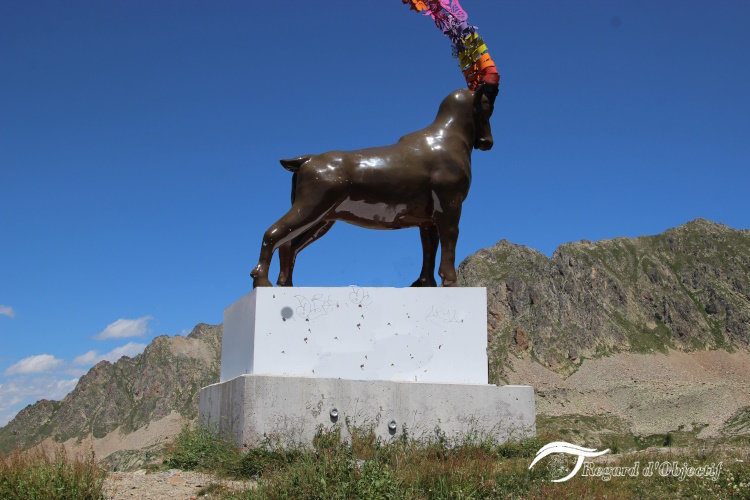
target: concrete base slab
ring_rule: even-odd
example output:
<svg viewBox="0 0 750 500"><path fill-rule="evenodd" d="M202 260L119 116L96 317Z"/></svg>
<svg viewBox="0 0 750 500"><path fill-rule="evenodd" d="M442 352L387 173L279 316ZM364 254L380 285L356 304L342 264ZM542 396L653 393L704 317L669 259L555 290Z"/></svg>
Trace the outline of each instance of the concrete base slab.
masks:
<svg viewBox="0 0 750 500"><path fill-rule="evenodd" d="M242 375L230 380L204 387L200 394L200 420L240 445L254 446L266 442L283 446L309 445L320 427L327 430L341 428L342 439L350 439L351 430L372 428L375 434L386 441L397 438L406 432L408 437L423 440L435 439L439 436L451 443L457 443L469 436L492 439L498 443L535 435L535 400L533 387L527 386L510 386L401 382L346 379Z"/></svg>

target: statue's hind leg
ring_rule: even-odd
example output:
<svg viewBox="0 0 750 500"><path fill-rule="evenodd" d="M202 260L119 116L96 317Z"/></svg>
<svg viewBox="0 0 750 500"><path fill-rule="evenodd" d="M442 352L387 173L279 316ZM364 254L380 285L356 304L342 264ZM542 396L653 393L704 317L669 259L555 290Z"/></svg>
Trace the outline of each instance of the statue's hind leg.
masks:
<svg viewBox="0 0 750 500"><path fill-rule="evenodd" d="M420 226L420 235L423 252L423 264L420 276L411 286L414 287L436 287L437 285L434 276L435 261L439 240L437 227L433 224L425 227Z"/></svg>
<svg viewBox="0 0 750 500"><path fill-rule="evenodd" d="M318 192L305 193L309 196L298 196L291 209L265 232L262 244L258 263L251 273L254 288L258 286L271 286L268 276L268 271L273 254L277 248L292 240L320 221L333 206L335 200L331 194L326 192L324 186L317 185Z"/></svg>
<svg viewBox="0 0 750 500"><path fill-rule="evenodd" d="M277 286L292 286L292 273L293 267L292 246L292 242L288 241L279 247L280 272L277 281Z"/></svg>
<svg viewBox="0 0 750 500"><path fill-rule="evenodd" d="M277 285L282 286L293 286L292 279L293 270L298 253L307 246L325 234L333 225L335 221L324 221L312 226L302 234L296 237L290 242L286 243L279 248L279 256L281 264Z"/></svg>

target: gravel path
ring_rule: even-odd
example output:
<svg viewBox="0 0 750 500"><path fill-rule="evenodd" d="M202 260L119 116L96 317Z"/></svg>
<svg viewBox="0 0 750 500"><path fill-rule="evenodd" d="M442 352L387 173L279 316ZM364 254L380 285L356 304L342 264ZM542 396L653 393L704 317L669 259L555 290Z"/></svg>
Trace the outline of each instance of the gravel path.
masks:
<svg viewBox="0 0 750 500"><path fill-rule="evenodd" d="M197 499L200 491L209 485L214 484L220 485L225 488L241 491L255 485L255 481L229 481L209 474L171 469L167 471L149 472L145 470L139 470L132 472L118 472L110 473L105 483L104 489L106 498L116 500L134 499L155 500L172 500Z"/></svg>

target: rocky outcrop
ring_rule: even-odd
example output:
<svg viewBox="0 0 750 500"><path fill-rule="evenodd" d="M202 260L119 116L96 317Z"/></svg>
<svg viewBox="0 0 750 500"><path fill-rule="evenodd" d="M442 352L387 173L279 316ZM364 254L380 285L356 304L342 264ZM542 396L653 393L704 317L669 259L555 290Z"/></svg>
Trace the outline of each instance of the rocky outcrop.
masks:
<svg viewBox="0 0 750 500"><path fill-rule="evenodd" d="M508 355L529 356L560 373L571 373L582 360L620 351L648 352L652 351L749 348L750 340L750 230L738 230L702 219L697 219L660 235L563 244L548 258L536 250L502 241L467 258L459 267L459 283L464 286L486 286L488 290L488 330L491 378L502 380Z"/></svg>

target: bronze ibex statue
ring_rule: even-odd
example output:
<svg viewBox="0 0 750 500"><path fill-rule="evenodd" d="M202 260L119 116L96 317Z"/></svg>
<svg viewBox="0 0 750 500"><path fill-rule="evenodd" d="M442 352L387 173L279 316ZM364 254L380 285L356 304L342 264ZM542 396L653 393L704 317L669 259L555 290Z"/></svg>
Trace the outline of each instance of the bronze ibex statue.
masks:
<svg viewBox="0 0 750 500"><path fill-rule="evenodd" d="M438 242L441 248L441 260L438 272L444 286L456 286L455 254L462 203L467 196L471 180L471 155L473 149L490 150L493 144L490 122L498 86L484 83L475 90L459 89L443 99L433 124L421 130L404 136L394 145L345 152L336 151L281 160L282 166L292 172L292 208L264 233L258 265L252 270L253 286L272 286L267 275L274 251L279 248L280 270L277 285L292 286L292 275L296 256L305 247L325 234L337 220L373 229L397 229L419 226L423 253L423 264L420 276L411 286L436 286L434 271Z"/></svg>

